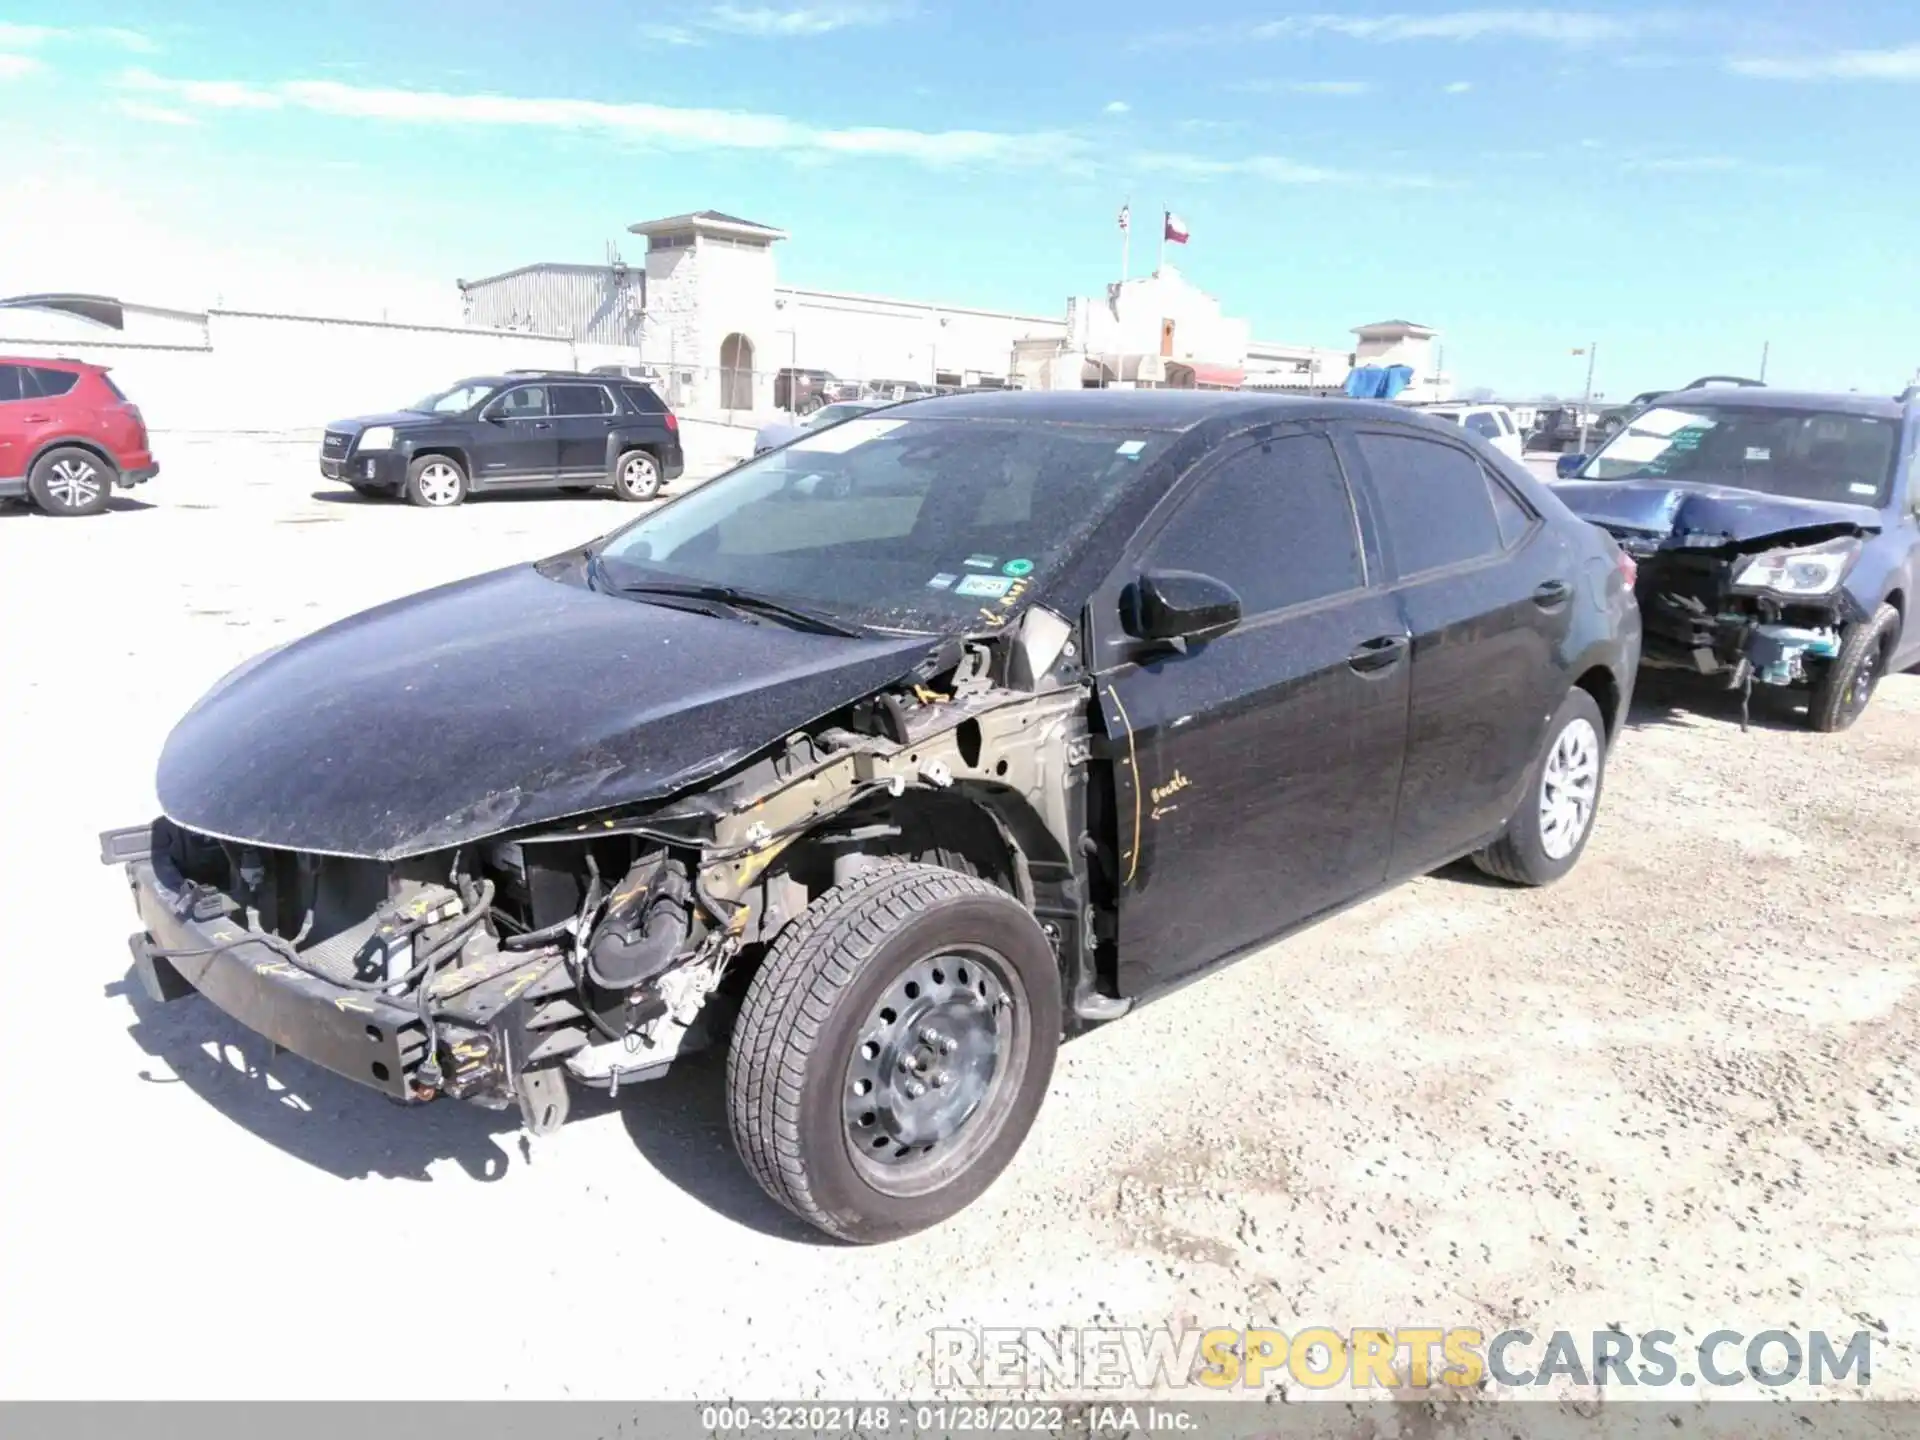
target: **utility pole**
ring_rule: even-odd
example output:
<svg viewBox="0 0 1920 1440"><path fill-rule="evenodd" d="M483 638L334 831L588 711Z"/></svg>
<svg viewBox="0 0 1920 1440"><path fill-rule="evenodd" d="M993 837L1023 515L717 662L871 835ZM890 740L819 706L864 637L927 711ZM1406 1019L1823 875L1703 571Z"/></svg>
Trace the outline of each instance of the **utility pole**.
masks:
<svg viewBox="0 0 1920 1440"><path fill-rule="evenodd" d="M1578 447L1577 453L1585 454L1588 439L1589 417L1593 393L1593 384L1597 354L1597 342L1590 342L1585 352L1589 361L1582 403ZM1582 352L1574 351L1576 355Z"/></svg>
<svg viewBox="0 0 1920 1440"><path fill-rule="evenodd" d="M1758 377L1761 381L1765 381L1770 350L1770 341L1765 341L1763 347Z"/></svg>

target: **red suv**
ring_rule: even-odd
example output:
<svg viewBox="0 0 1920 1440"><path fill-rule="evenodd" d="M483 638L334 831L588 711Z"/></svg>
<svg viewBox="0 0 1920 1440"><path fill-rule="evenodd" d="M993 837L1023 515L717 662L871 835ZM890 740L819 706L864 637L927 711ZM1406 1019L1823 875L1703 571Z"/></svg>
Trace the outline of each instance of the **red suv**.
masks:
<svg viewBox="0 0 1920 1440"><path fill-rule="evenodd" d="M110 380L104 367L73 360L0 358L0 499L26 497L50 516L87 516L105 510L113 485L128 489L157 475L142 414Z"/></svg>

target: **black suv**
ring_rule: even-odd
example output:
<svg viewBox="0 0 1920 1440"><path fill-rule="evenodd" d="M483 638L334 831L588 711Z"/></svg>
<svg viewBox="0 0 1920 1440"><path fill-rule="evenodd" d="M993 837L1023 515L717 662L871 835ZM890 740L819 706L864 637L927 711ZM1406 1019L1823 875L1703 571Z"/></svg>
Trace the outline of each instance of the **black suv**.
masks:
<svg viewBox="0 0 1920 1440"><path fill-rule="evenodd" d="M142 983L157 1000L199 994L282 1047L410 1105L450 1096L520 1110L537 1134L563 1121L573 1087L625 1092L702 1047L726 1046L731 1130L753 1174L777 1200L832 1235L876 1241L932 1224L977 1197L1018 1148L1047 1089L1059 1041L1401 880L1467 855L1505 880L1542 885L1569 871L1587 843L1639 660L1640 624L1620 550L1518 464L1449 424L1387 404L1171 391L1073 391L928 398L808 434L593 542L385 605L257 658L219 682L175 727L158 761L159 821L103 837L103 858L128 864L141 922L132 948ZM1216 1017L1223 1044L1246 1017Z"/></svg>
<svg viewBox="0 0 1920 1440"><path fill-rule="evenodd" d="M682 475L684 463L676 416L646 384L596 375L542 371L469 378L399 411L334 422L324 433L320 461L321 473L366 495L402 495L413 504L436 509L460 504L472 492L555 488L580 493L609 485L618 498L639 502L657 497L664 482Z"/></svg>

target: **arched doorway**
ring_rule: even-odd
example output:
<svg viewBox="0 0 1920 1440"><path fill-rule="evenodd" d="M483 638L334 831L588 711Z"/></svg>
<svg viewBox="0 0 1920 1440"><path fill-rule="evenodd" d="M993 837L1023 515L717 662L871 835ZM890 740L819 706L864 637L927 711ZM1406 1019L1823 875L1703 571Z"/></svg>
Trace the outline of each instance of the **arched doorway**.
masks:
<svg viewBox="0 0 1920 1440"><path fill-rule="evenodd" d="M754 378L753 374L754 350L752 342L743 334L734 333L725 337L720 350L721 407L731 411L744 411L753 409Z"/></svg>

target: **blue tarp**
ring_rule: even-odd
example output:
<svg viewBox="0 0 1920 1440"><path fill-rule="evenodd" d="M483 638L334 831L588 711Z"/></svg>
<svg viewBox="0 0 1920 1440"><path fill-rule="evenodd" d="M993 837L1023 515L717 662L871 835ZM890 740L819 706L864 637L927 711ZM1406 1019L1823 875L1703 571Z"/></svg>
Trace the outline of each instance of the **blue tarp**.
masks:
<svg viewBox="0 0 1920 1440"><path fill-rule="evenodd" d="M1412 367L1396 365L1391 367L1363 366L1351 371L1345 383L1345 394L1351 398L1376 399L1394 399L1413 379Z"/></svg>

